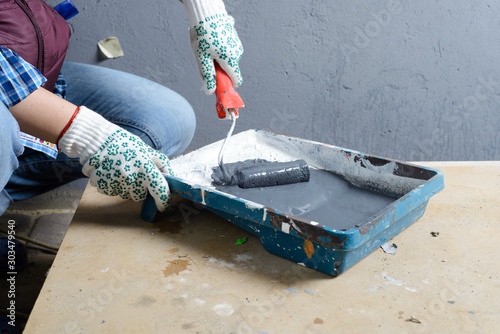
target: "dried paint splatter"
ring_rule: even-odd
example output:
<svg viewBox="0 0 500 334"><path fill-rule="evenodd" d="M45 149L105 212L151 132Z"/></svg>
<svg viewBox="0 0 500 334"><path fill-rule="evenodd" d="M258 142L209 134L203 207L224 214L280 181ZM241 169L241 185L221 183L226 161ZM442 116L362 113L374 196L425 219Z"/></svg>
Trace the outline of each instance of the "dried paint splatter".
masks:
<svg viewBox="0 0 500 334"><path fill-rule="evenodd" d="M168 264L163 272L165 276L166 277L174 275L177 275L182 271L186 270L190 263L188 260L184 259L178 259L176 260L168 261L169 264Z"/></svg>
<svg viewBox="0 0 500 334"><path fill-rule="evenodd" d="M315 290L310 289L306 289L303 291L311 295L315 295L317 294L313 291Z"/></svg>
<svg viewBox="0 0 500 334"><path fill-rule="evenodd" d="M314 253L314 246L311 241L307 240L304 240L303 247L304 250L306 254L309 259L312 258L312 257Z"/></svg>
<svg viewBox="0 0 500 334"><path fill-rule="evenodd" d="M213 309L217 315L218 314L220 316L228 316L234 313L234 311L233 307L229 303L225 302L222 304L215 305Z"/></svg>

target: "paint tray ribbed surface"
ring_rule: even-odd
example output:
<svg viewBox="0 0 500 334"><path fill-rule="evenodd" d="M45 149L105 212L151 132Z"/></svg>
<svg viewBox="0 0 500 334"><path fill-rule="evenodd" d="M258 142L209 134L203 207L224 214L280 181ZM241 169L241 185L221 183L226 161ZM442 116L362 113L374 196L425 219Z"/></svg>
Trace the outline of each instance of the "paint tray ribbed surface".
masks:
<svg viewBox="0 0 500 334"><path fill-rule="evenodd" d="M222 217L259 237L264 248L273 254L333 276L337 276L419 219L424 213L429 199L444 188L443 174L437 170L366 154L334 146L259 130L249 130L230 137L223 160L228 164L253 159L282 162L304 159L311 168L311 177L309 182L266 188L242 189L235 186L214 186L212 179L213 169L217 167L217 159L222 140L176 158L171 161L176 176L168 179L173 193L198 203Z"/></svg>

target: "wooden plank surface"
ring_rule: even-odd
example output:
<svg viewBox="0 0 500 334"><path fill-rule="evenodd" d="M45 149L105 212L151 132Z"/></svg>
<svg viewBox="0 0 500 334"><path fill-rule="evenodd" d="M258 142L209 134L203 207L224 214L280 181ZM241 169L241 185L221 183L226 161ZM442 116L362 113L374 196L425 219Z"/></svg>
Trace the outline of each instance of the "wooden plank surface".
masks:
<svg viewBox="0 0 500 334"><path fill-rule="evenodd" d="M500 272L498 268L500 249L500 162L481 163L421 163L444 171L445 190L432 198L423 217L392 240L398 247L396 255L390 255L379 249L338 277L333 278L268 253L263 249L258 238L190 202L181 202L170 217L155 224L144 223L139 219L140 204L100 195L91 187L87 188L26 327L25 333L283 333L460 333L467 332L490 333L498 330L500 323ZM248 237L247 243L236 245L237 239Z"/></svg>

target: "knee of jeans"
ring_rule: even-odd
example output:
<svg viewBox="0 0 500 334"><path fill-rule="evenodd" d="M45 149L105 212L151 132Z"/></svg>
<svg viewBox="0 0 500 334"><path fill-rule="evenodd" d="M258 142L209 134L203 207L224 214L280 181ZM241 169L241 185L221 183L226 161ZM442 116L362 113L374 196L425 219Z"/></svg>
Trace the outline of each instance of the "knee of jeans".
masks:
<svg viewBox="0 0 500 334"><path fill-rule="evenodd" d="M137 120L123 119L115 117L110 120L138 136L148 145L171 158L181 154L188 146L193 138L196 126L196 120L194 111L190 104L183 98L179 96L174 103L164 104L167 106L160 108L158 107L153 110L148 110L148 117L140 117Z"/></svg>
<svg viewBox="0 0 500 334"><path fill-rule="evenodd" d="M186 105L184 111L183 126L183 135L181 140L178 146L178 150L174 156L178 155L184 152L191 142L194 136L196 128L196 118L195 113L191 105L186 101Z"/></svg>
<svg viewBox="0 0 500 334"><path fill-rule="evenodd" d="M158 136L160 139L157 149L171 158L176 156L184 152L191 142L195 132L196 124L196 119L194 111L191 105L184 99L182 103L177 103L174 108L176 117L170 117L171 123L165 126L160 131L161 134ZM172 109L168 112L172 113Z"/></svg>
<svg viewBox="0 0 500 334"><path fill-rule="evenodd" d="M17 122L4 105L0 105L0 161L2 161L2 168L0 168L0 189L3 189L14 170L19 166L18 157L22 154L24 150L19 133L20 130Z"/></svg>

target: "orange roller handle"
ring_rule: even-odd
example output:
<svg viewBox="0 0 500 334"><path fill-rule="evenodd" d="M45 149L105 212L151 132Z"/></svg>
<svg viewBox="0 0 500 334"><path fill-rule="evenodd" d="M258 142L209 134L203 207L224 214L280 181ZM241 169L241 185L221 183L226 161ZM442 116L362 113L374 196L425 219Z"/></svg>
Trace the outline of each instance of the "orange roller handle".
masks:
<svg viewBox="0 0 500 334"><path fill-rule="evenodd" d="M238 108L244 107L244 103L239 94L234 90L233 85L231 80L224 70L220 66L215 60L214 63L216 74L216 88L215 92L216 98L216 106L217 114L220 119L230 119L229 111L234 111L235 117L239 117Z"/></svg>

